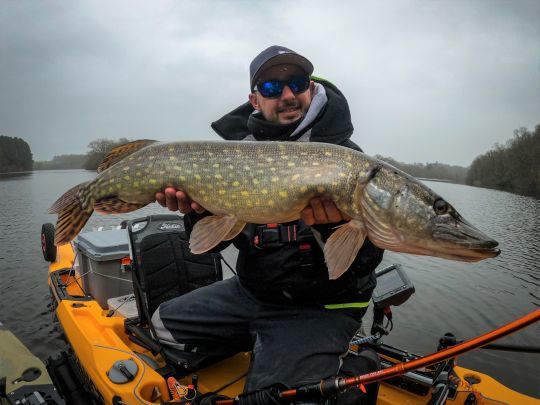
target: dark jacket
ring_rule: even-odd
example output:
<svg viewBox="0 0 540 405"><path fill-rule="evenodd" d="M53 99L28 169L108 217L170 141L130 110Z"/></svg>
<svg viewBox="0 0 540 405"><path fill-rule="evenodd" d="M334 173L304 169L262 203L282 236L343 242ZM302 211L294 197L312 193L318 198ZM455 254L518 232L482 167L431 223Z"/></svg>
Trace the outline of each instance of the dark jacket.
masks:
<svg viewBox="0 0 540 405"><path fill-rule="evenodd" d="M260 299L268 302L304 304L327 304L350 303L369 301L372 291L376 283L373 269L382 261L383 250L376 247L368 240L363 245L356 259L346 273L336 280L329 280L322 250L311 229L301 221L295 221L277 228L248 224L241 234L232 241L239 250L237 270L242 285ZM336 144L360 150L350 139L353 130L347 101L340 91L330 83L317 79L325 88L328 101L312 124L302 132L311 130L310 141ZM253 133L253 129L257 126L251 105L247 103L240 106L212 124L212 128L225 140L240 140ZM332 234L335 224L314 226L323 242ZM186 217L188 230L200 217L194 213ZM281 234L297 235L292 241L275 240ZM261 125L261 139L270 139L264 136L265 127ZM223 249L228 243L218 245L217 250ZM294 128L287 128L291 133Z"/></svg>

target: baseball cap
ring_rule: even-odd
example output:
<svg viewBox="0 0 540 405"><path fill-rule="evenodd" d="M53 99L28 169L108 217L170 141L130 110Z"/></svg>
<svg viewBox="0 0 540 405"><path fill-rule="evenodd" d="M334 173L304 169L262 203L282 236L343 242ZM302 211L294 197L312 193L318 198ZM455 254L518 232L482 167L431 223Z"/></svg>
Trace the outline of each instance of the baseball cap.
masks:
<svg viewBox="0 0 540 405"><path fill-rule="evenodd" d="M311 75L314 69L312 64L308 59L292 50L282 46L275 45L267 48L257 55L250 64L250 81L251 91L253 91L262 72L271 67L282 64L288 64L295 65L304 70L307 75Z"/></svg>

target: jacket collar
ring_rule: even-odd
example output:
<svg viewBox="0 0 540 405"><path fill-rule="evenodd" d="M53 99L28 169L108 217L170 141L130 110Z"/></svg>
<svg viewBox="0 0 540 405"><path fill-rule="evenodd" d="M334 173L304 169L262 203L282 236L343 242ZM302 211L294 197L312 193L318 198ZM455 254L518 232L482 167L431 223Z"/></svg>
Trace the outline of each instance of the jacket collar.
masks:
<svg viewBox="0 0 540 405"><path fill-rule="evenodd" d="M322 86L314 94L312 104L305 118L294 127L282 126L283 132L275 128L280 138L285 137L290 140L295 140L310 130L310 141L341 143L350 138L353 131L348 104L342 93L330 82L317 78L313 78L317 87ZM211 124L212 128L224 139L229 140L258 139L262 137L268 139L285 140L259 134L255 137L252 132L253 126L247 123L254 117L261 119L248 101ZM292 139L288 136L293 135Z"/></svg>

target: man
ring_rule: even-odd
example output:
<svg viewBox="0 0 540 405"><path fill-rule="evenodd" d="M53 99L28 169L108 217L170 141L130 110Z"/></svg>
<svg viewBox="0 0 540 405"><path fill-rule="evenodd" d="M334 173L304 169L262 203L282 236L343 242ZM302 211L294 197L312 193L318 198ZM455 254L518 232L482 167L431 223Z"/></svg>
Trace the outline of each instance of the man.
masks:
<svg viewBox="0 0 540 405"><path fill-rule="evenodd" d="M162 304L152 318L159 339L166 344L232 345L239 350L253 349L253 359L247 382L247 390L261 390L276 384L295 387L340 374L355 374L372 371L378 366L376 359L343 359L347 352L350 340L359 328L376 282L373 271L382 259L383 251L366 241L348 271L336 280L329 280L322 250L325 242L340 222L347 220L332 201L315 197L301 213L301 220L286 224L248 225L232 242L238 249L237 276L197 290ZM212 128L225 140L309 141L333 143L360 150L349 138L353 131L348 104L341 92L331 83L318 79L309 79L314 67L309 60L286 47L272 46L261 52L250 64L250 100L212 124ZM198 220L208 214L203 207L182 192L169 188L155 196L161 205L184 214L188 232ZM360 393L351 391L337 398L337 403L359 403ZM267 397L261 396L250 403L272 403ZM371 402L376 401L377 389L371 391ZM215 250L223 249L228 243L222 243Z"/></svg>

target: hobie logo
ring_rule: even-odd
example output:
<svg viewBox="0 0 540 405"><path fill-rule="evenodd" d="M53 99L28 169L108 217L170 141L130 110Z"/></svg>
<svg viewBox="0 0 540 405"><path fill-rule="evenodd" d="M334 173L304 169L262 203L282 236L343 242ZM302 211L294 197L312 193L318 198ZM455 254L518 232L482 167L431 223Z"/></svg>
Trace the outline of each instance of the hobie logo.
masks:
<svg viewBox="0 0 540 405"><path fill-rule="evenodd" d="M159 225L158 229L161 230L183 230L184 228L182 224L176 223L163 223Z"/></svg>

